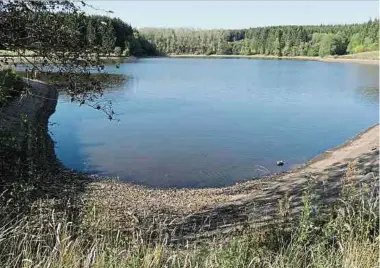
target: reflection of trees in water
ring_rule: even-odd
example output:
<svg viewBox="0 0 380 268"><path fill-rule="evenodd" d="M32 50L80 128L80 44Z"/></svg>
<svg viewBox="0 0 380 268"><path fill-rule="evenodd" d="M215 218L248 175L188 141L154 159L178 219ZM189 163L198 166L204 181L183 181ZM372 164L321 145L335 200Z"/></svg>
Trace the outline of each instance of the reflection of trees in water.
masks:
<svg viewBox="0 0 380 268"><path fill-rule="evenodd" d="M362 98L364 98L372 102L379 102L379 78L378 74L379 70L379 66L367 65L360 65L356 67L358 68L353 68L353 73L350 75L354 76L357 81L360 81L359 86L355 88L355 92Z"/></svg>
<svg viewBox="0 0 380 268"><path fill-rule="evenodd" d="M362 97L372 102L379 102L379 88L373 87L359 87L355 89L360 95Z"/></svg>

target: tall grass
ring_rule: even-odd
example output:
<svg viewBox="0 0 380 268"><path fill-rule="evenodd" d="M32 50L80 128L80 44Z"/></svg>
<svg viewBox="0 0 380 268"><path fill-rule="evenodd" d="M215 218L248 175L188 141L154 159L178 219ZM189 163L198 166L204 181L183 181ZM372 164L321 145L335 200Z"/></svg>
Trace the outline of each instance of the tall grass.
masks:
<svg viewBox="0 0 380 268"><path fill-rule="evenodd" d="M312 188L304 193L302 211L296 221L291 224L291 228L284 228L280 225L266 229L247 229L239 235L221 235L209 240L174 245L164 238L147 242L141 232L136 231L127 236L116 230L106 231L95 224L97 220L95 215L91 227L75 226L64 217L57 218L54 210L49 217L42 216L36 220L26 217L16 221L9 221L0 228L0 267L146 267L290 267L344 267L349 268L366 267L370 268L379 266L379 205L377 190L366 185L355 186L350 177L354 168L349 166L347 176L343 179L340 199L330 207L328 214L318 212L320 208L313 205Z"/></svg>

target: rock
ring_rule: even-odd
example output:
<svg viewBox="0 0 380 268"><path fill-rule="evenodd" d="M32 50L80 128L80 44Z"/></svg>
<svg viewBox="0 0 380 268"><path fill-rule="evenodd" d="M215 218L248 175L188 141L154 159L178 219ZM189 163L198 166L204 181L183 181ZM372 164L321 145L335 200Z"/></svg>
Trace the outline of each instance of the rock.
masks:
<svg viewBox="0 0 380 268"><path fill-rule="evenodd" d="M283 166L285 162L282 160L280 160L276 162L277 166Z"/></svg>

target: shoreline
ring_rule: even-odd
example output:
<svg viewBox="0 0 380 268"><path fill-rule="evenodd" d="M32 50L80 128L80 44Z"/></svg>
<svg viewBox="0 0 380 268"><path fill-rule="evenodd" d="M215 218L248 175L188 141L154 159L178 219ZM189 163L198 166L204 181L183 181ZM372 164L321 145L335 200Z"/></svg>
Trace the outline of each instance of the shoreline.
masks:
<svg viewBox="0 0 380 268"><path fill-rule="evenodd" d="M380 142L379 140L380 136L379 127L379 123L376 123L376 124L365 129L356 134L355 136L336 146L326 150L323 152L313 157L313 158L306 162L302 168L312 167L315 163L322 161L323 161L328 158L335 152L341 150L343 150L351 145L356 141L360 139L364 136L374 131L377 131L377 138L378 142Z"/></svg>
<svg viewBox="0 0 380 268"><path fill-rule="evenodd" d="M111 56L103 56L99 58L106 63L134 63L139 61L139 59L156 58L180 58L189 59L193 58L204 59L252 59L275 60L288 60L311 61L327 62L348 63L364 64L373 65L379 65L379 59L373 59L359 58L354 55L328 56L324 57L306 56L282 56L280 57L272 55L203 55L184 54L180 55L153 56L138 57L132 56L127 57ZM7 56L13 58L14 63L18 63L22 62L18 56ZM26 56L26 58L31 58L30 56ZM5 56L0 56L0 58Z"/></svg>
<svg viewBox="0 0 380 268"><path fill-rule="evenodd" d="M359 132L353 137L348 139L342 143L328 149L318 154L296 167L280 172L273 173L259 177L255 177L251 179L247 179L235 182L234 184L225 186L208 187L202 188L186 188L188 187L180 188L165 188L153 187L145 185L136 184L131 182L125 182L121 180L117 180L111 177L103 176L93 176L83 173L91 178L94 182L101 182L105 180L119 183L127 185L127 186L143 188L143 189L151 191L175 191L190 190L205 191L210 190L225 189L233 187L237 185L242 185L256 181L272 179L278 177L285 176L297 172L302 171L314 166L317 163L324 161L332 156L336 152L343 150L350 147L355 142L361 139L366 139L365 143L366 147L362 149L369 151L369 147L374 148L373 145L379 147L380 139L380 123L377 123ZM355 158L359 156L364 152L359 152L359 153L351 155L350 159L351 158ZM377 144L373 141L373 137L375 132L377 132ZM349 158L339 158L336 162L343 161ZM366 135L370 135L372 139L369 143ZM319 168L328 168L329 164L324 166ZM72 171L76 173L80 174L83 172L77 171Z"/></svg>
<svg viewBox="0 0 380 268"><path fill-rule="evenodd" d="M379 59L369 59L353 58L349 58L348 59L349 55L335 56L337 57L331 56L324 57L304 56L282 56L280 57L272 55L199 55L183 54L181 55L173 55L161 56L145 57L148 58L191 58L224 59L255 59L278 60L291 60L312 61L329 62L352 63L377 65L379 65Z"/></svg>
<svg viewBox="0 0 380 268"><path fill-rule="evenodd" d="M106 225L118 226L119 230L130 230L150 221L158 214L166 218L170 224L166 227L169 231L178 228L187 230L191 229L185 238L189 238L200 232L207 236L213 233L229 232L246 225L258 227L265 227L276 221L278 214L278 205L285 197L290 198L290 215L297 216L301 209L303 193L310 185L311 178L314 186L312 192L316 202L327 205L331 204L339 198L339 193L351 166L354 166L355 173L351 181L355 183L365 183L372 187L376 187L379 171L379 123L358 134L353 138L338 146L328 150L306 162L304 166L282 173L243 182L231 186L223 187L196 189L161 189L127 183L111 179L101 179L90 182L85 193L85 202L88 208L95 207L102 212L101 217ZM203 226L206 220L215 223L207 227Z"/></svg>

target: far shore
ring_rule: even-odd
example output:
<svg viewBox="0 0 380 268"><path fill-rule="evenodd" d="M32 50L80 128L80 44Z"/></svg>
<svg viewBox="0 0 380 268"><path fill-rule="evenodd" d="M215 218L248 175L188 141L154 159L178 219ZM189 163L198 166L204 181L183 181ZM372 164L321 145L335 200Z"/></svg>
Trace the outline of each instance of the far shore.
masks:
<svg viewBox="0 0 380 268"><path fill-rule="evenodd" d="M296 60L311 61L332 62L353 63L366 64L370 64L379 65L379 59L363 59L359 58L351 57L347 55L337 56L318 57L306 56L280 56L282 57L271 55L195 55L189 54L175 55L171 54L163 57L172 58L217 58L240 59L263 59L286 60Z"/></svg>
<svg viewBox="0 0 380 268"><path fill-rule="evenodd" d="M377 52L365 52L357 54L336 56L317 57L311 56L287 56L263 55L259 54L253 55L208 55L202 54L198 55L192 54L170 54L162 56L152 56L140 57L130 56L126 57L112 56L103 56L99 58L105 63L132 63L136 62L141 58L192 58L225 59L257 59L280 60L292 60L311 61L330 62L353 63L362 64L379 65L379 56ZM12 55L0 55L0 59L2 57L12 58L13 63L22 63L21 57ZM37 60L42 60L42 58L26 55L28 56L22 58Z"/></svg>

